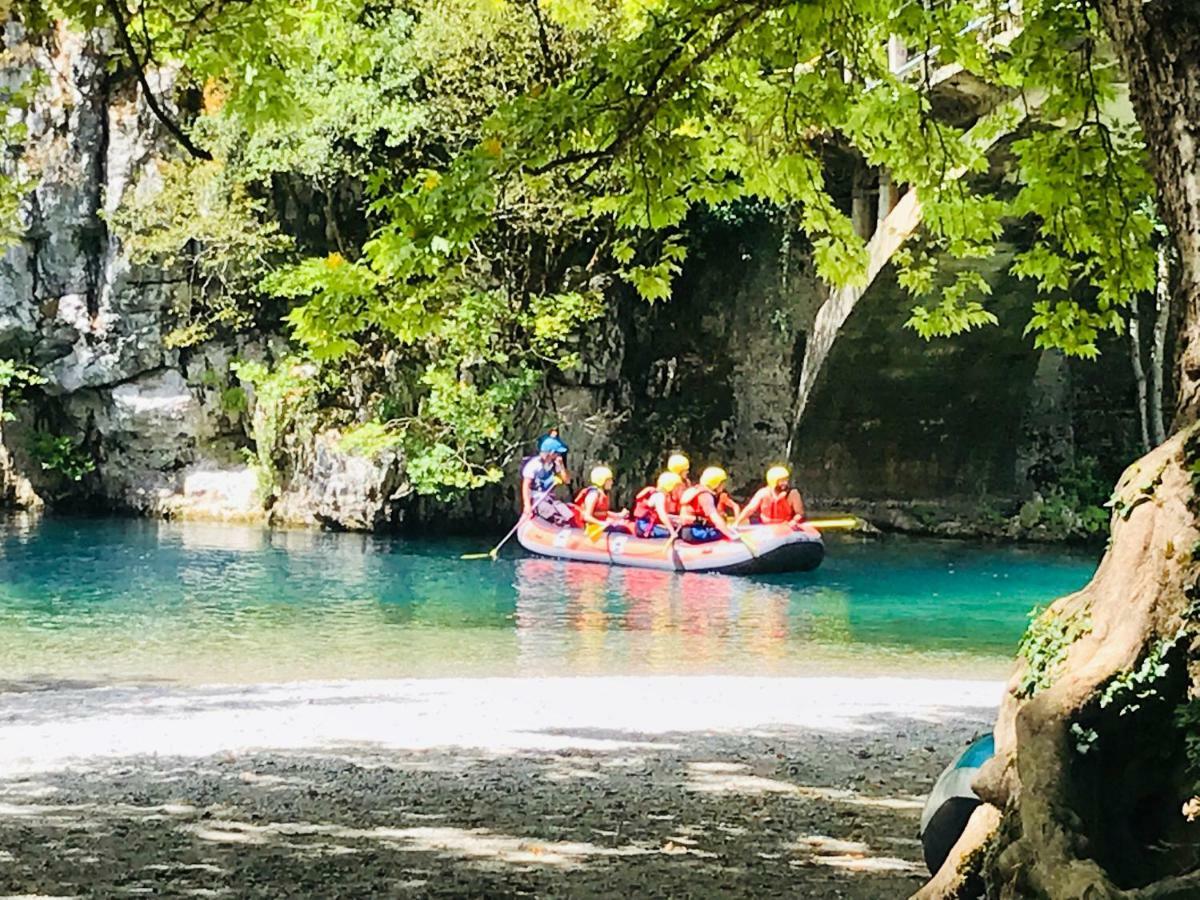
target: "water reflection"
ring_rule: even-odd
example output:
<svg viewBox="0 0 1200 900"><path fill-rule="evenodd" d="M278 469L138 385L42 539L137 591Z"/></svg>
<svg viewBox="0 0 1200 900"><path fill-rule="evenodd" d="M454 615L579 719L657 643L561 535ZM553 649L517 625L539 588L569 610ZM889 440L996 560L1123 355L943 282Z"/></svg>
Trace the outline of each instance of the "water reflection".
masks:
<svg viewBox="0 0 1200 900"><path fill-rule="evenodd" d="M625 652L632 667L663 671L681 670L752 671L777 663L794 661L803 644L812 640L828 643L849 641L848 599L843 592L826 588L815 593L816 603L804 603L801 615L793 616L794 590L788 587L717 575L603 567L590 564L527 558L516 562L517 626L522 667L594 670L615 654Z"/></svg>

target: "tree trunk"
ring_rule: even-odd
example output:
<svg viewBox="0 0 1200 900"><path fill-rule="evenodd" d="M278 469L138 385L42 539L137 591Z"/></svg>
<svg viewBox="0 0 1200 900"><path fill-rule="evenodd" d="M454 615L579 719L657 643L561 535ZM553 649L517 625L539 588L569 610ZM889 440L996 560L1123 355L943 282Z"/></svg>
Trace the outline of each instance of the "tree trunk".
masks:
<svg viewBox="0 0 1200 900"><path fill-rule="evenodd" d="M1166 438L1163 416L1165 360L1166 356L1166 338L1172 310L1171 295L1171 255L1169 246L1165 243L1159 246L1155 301L1155 315L1150 353L1150 367L1149 380L1151 433L1155 445L1163 443Z"/></svg>
<svg viewBox="0 0 1200 900"><path fill-rule="evenodd" d="M1039 619L1040 630L1066 649L1065 663L1052 666L1044 652L1021 661L1002 703L996 727L996 756L981 772L974 787L986 802L951 855L953 870L939 873L919 897L1079 898L1133 898L1200 897L1200 823L1188 823L1180 809L1196 789L1196 772L1188 770L1183 737L1174 713L1200 686L1200 563L1197 485L1200 480L1200 415L1200 4L1193 0L1094 0L1127 72L1133 105L1147 142L1160 195L1161 210L1178 256L1177 302L1181 304L1175 435L1128 469L1117 488L1110 547L1091 582L1083 591L1059 600ZM1032 668L1043 672L1045 686L1030 695L1019 688Z"/></svg>
<svg viewBox="0 0 1200 900"><path fill-rule="evenodd" d="M1132 366L1136 388L1141 440L1143 452L1147 452L1151 449L1149 397L1147 379L1142 357L1143 353L1140 324L1139 299L1135 298L1131 305L1129 324L1129 341Z"/></svg>
<svg viewBox="0 0 1200 900"><path fill-rule="evenodd" d="M1178 294L1183 310L1179 339L1181 347L1175 429L1200 419L1200 5L1193 0L1095 0L1127 71L1132 103L1147 142L1160 194L1160 206L1180 263Z"/></svg>

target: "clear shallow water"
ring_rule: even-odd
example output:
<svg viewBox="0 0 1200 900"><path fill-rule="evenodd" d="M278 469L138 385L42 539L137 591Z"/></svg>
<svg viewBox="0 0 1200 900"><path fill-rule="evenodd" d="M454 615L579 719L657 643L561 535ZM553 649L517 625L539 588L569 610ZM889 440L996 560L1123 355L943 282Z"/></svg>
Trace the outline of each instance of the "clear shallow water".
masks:
<svg viewBox="0 0 1200 900"><path fill-rule="evenodd" d="M412 541L356 535L264 530L243 526L122 520L45 520L37 524L0 518L0 681L34 677L240 681L429 675L480 675L700 673L793 674L894 672L989 677L1002 676L1032 607L1083 586L1094 570L1098 554L894 538L871 542L833 538L824 565L814 573L748 578L621 569L511 555L494 562L458 560L459 553L485 549L483 541Z"/></svg>

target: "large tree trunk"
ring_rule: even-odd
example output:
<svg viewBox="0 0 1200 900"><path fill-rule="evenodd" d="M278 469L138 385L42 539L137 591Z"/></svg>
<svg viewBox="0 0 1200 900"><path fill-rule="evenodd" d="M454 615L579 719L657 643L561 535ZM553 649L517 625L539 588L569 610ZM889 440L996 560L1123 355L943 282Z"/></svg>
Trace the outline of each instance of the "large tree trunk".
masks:
<svg viewBox="0 0 1200 900"><path fill-rule="evenodd" d="M1176 429L1200 419L1200 4L1193 0L1095 0L1125 66L1134 108L1147 140L1159 190L1161 210L1178 253L1180 266L1178 294L1183 305Z"/></svg>
<svg viewBox="0 0 1200 900"><path fill-rule="evenodd" d="M1047 667L1041 689L1021 691L1027 675L1046 660L1022 660L1004 698L996 728L997 754L974 785L985 801L945 867L919 896L1029 898L1200 897L1200 822L1189 823L1181 809L1195 791L1197 773L1188 770L1182 733L1174 712L1200 688L1200 500L1200 267L1200 3L1195 0L1094 0L1125 66L1135 111L1145 133L1160 191L1161 209L1178 253L1177 301L1182 306L1175 435L1126 471L1117 489L1110 548L1086 589L1056 602L1040 619L1043 633L1058 633L1069 649L1062 665Z"/></svg>

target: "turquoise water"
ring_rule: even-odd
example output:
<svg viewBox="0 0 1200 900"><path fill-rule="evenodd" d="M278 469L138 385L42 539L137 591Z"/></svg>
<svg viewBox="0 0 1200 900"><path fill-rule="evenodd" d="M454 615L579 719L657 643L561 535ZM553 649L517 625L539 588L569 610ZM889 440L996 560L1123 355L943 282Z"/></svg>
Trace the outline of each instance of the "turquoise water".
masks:
<svg viewBox="0 0 1200 900"><path fill-rule="evenodd" d="M370 536L134 520L0 520L0 680L36 677L237 681L424 675L652 673L908 673L991 676L1002 675L1032 607L1083 586L1093 572L1098 554L895 538L878 541L833 538L824 565L813 573L753 578L652 572L537 559L514 551L497 561L460 562L459 553L482 549L477 541L411 541Z"/></svg>

